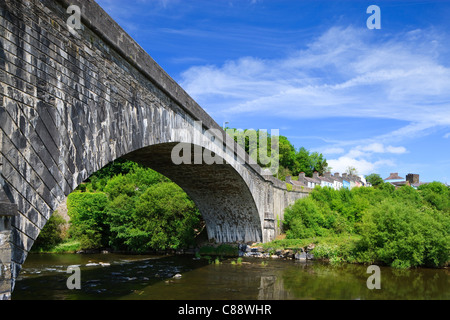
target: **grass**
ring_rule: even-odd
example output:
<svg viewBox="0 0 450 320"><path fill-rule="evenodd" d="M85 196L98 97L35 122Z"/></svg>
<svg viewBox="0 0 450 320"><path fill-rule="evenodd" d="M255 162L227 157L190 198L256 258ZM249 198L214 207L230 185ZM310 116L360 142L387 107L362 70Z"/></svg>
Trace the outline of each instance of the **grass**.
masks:
<svg viewBox="0 0 450 320"><path fill-rule="evenodd" d="M76 240L69 240L61 243L51 248L41 249L43 248L33 252L40 253L73 253L79 251L81 246L80 241Z"/></svg>

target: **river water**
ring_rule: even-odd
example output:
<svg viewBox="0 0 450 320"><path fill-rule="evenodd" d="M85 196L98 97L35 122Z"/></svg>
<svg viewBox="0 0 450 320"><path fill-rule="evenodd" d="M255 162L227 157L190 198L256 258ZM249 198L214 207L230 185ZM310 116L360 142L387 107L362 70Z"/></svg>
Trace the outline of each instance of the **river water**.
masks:
<svg viewBox="0 0 450 320"><path fill-rule="evenodd" d="M381 267L380 279L381 289L368 290L366 282L369 276L367 266L346 264L336 266L318 262L302 262L287 260L244 258L242 264L232 264L237 259L222 259L219 265L205 259L195 259L191 256L157 256L106 254L92 255L70 254L30 254L24 264L12 296L12 300L40 299L51 300L72 299L95 300L107 299L112 300L131 299L220 300L226 299L247 300L342 299L346 300L361 299L446 299L450 299L450 278L448 269L427 269L397 270L386 267ZM72 265L79 266L81 289L68 290L67 281L72 274L67 273L67 268ZM182 276L178 278L173 278L177 274Z"/></svg>

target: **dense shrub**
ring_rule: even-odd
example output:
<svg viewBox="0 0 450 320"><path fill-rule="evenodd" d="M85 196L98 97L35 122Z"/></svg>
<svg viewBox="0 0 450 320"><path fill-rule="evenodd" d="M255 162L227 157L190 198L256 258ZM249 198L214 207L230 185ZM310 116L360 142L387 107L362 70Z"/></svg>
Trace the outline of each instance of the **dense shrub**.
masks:
<svg viewBox="0 0 450 320"><path fill-rule="evenodd" d="M137 252L141 252L153 249L174 249L189 244L194 238L194 230L198 225L200 221L200 215L194 204L182 189L172 182L165 182L152 185L141 195L135 198L131 198L125 194L121 194L108 205L108 218L113 236L110 244L117 248L125 248Z"/></svg>
<svg viewBox="0 0 450 320"><path fill-rule="evenodd" d="M106 222L106 215L105 208L108 202L108 198L106 194L100 192L96 193L84 192L74 192L69 195L67 203L68 210L68 214L70 217L70 225L69 232L70 236L79 239L81 244L81 249L91 249L106 246L108 241L109 228Z"/></svg>
<svg viewBox="0 0 450 320"><path fill-rule="evenodd" d="M442 184L436 182L422 186L417 190L408 186L397 189L388 184L381 184L376 188L355 188L351 190L343 189L338 191L327 188L315 188L308 198L299 200L285 210L284 228L288 239L302 239L314 237L335 236L346 234L359 236L359 240L350 253L347 249L346 260L372 263L376 261L383 262L389 265L402 268L418 266L429 266L436 267L445 265L449 261L450 243L450 193L448 188ZM330 248L325 246L317 252L327 257ZM334 250L333 252L342 252L342 250Z"/></svg>
<svg viewBox="0 0 450 320"><path fill-rule="evenodd" d="M36 240L33 245L33 251L39 251L43 250L44 251L57 245L64 241L63 227L66 223L63 217L61 217L56 210L47 222L44 227L40 232L39 236Z"/></svg>
<svg viewBox="0 0 450 320"><path fill-rule="evenodd" d="M128 161L119 161L109 165L95 174L75 192L69 195L68 202L68 213L71 219L71 224L69 232L71 237L80 241L82 249L95 249L103 247L111 247L118 250L141 252L156 249L175 249L189 244L194 238L194 231L199 225L201 217L193 202L182 189L161 174Z"/></svg>
<svg viewBox="0 0 450 320"><path fill-rule="evenodd" d="M361 259L363 262L367 256L396 267L407 267L424 265L436 267L444 265L447 261L450 248L449 221L444 219L435 219L435 214L429 209L419 208L407 202L393 202L389 199L378 206L374 207L364 218L361 234L362 238L360 245Z"/></svg>

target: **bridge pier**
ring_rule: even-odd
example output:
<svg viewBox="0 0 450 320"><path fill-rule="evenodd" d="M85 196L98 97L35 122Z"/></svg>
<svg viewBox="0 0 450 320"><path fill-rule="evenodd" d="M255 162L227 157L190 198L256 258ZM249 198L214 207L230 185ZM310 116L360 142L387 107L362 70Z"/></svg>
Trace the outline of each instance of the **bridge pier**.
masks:
<svg viewBox="0 0 450 320"><path fill-rule="evenodd" d="M2 187L0 187L0 300L10 300L11 298L13 280L11 271L12 259L11 260L12 254L11 221L17 212L17 205L11 203L5 194Z"/></svg>

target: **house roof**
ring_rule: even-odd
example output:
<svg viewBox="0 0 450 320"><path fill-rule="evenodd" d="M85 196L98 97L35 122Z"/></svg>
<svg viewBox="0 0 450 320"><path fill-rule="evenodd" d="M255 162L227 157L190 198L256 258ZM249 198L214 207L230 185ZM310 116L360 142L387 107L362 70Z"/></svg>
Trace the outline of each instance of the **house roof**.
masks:
<svg viewBox="0 0 450 320"><path fill-rule="evenodd" d="M330 179L326 177L320 176L319 175L318 179L326 182L332 183L333 181Z"/></svg>
<svg viewBox="0 0 450 320"><path fill-rule="evenodd" d="M308 177L303 178L305 179L305 181L311 182L315 183L320 184L320 180Z"/></svg>
<svg viewBox="0 0 450 320"><path fill-rule="evenodd" d="M390 176L387 178L383 180L390 180L405 179L401 177L397 174L399 173L390 173Z"/></svg>

